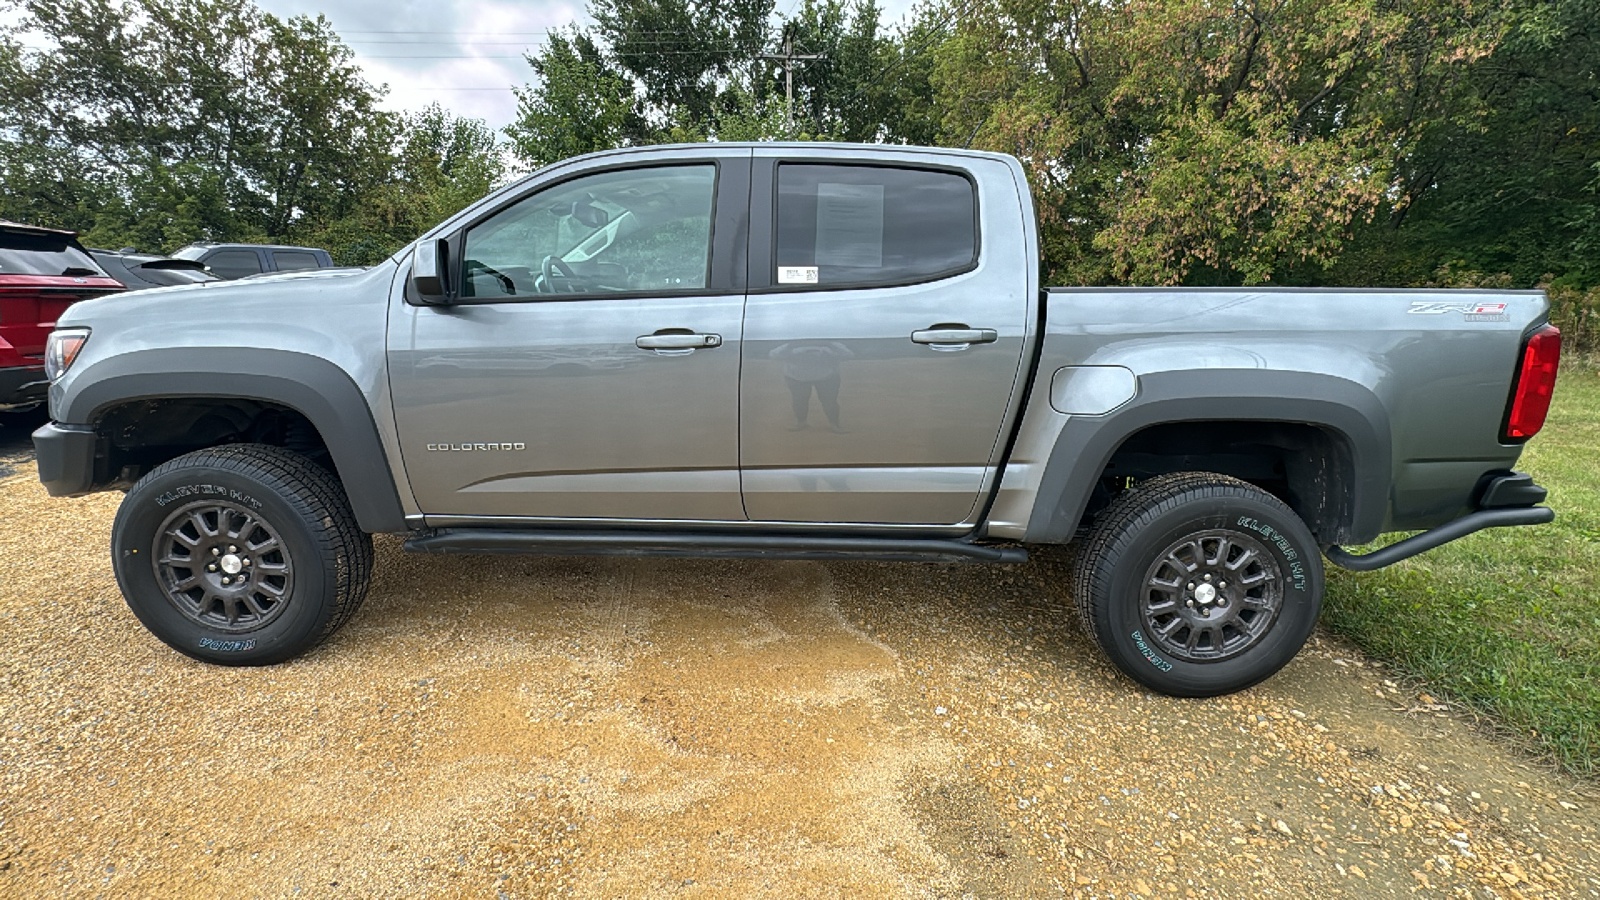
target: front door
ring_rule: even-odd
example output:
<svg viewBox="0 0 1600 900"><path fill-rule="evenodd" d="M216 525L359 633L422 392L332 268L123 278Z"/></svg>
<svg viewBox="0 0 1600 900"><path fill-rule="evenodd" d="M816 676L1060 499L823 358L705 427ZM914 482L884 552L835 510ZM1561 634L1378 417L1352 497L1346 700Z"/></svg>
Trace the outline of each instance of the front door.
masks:
<svg viewBox="0 0 1600 900"><path fill-rule="evenodd" d="M670 163L556 174L516 200L489 211L449 238L460 302L442 307L399 306L390 328L391 382L404 463L417 503L428 516L742 520L737 451L738 383L743 297L742 251L726 251L744 232L749 150L685 156Z"/></svg>
<svg viewBox="0 0 1600 900"><path fill-rule="evenodd" d="M970 171L856 160L842 150L837 161L784 161L782 150L758 151L753 208L750 296L746 305L741 393L741 461L746 512L756 521L859 524L960 524L975 515L978 497L997 460L1000 434L1018 378L1028 311L1027 248L1020 243L1019 201L1009 169L999 161L972 158ZM979 184L993 187L994 196L980 196ZM984 234L1001 236L986 245Z"/></svg>

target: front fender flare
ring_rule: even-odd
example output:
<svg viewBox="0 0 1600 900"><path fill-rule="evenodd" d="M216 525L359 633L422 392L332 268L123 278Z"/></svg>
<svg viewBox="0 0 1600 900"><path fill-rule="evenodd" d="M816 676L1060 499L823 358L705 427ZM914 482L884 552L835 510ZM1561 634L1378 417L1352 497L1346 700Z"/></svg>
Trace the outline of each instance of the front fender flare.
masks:
<svg viewBox="0 0 1600 900"><path fill-rule="evenodd" d="M75 372L67 391L51 405L58 422L93 425L111 408L131 401L171 398L232 398L264 401L293 409L305 416L322 436L362 530L373 533L406 531L405 517L373 414L360 388L341 367L324 358L298 352L264 348L168 348L126 352L99 360L84 372Z"/></svg>

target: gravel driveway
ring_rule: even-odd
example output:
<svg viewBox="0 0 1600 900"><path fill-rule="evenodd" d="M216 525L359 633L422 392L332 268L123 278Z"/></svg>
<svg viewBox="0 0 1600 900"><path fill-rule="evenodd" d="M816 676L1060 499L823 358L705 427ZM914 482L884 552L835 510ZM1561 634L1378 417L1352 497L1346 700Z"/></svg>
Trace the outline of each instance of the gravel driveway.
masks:
<svg viewBox="0 0 1600 900"><path fill-rule="evenodd" d="M1600 896L1595 794L1483 736L1424 693L1389 681L1379 667L1324 633L1281 675L1248 693L1206 702L1150 696L1100 662L1065 611L1060 564L1050 558L1018 567L506 557L415 557L381 538L377 578L363 611L328 645L291 665L253 670L214 668L182 658L146 634L121 601L107 562L108 530L119 494L50 502L24 457L0 486L0 896L388 897L1203 896Z"/></svg>

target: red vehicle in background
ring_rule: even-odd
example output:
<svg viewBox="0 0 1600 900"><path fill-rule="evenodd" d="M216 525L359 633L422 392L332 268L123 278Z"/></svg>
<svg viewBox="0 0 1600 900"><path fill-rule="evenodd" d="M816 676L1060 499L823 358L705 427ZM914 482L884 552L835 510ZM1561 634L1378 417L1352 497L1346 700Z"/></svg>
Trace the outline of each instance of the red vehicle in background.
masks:
<svg viewBox="0 0 1600 900"><path fill-rule="evenodd" d="M77 240L74 232L36 227L0 220L0 413L25 411L46 402L48 383L43 369L46 340L60 314L75 302L125 290L123 285L106 274Z"/></svg>

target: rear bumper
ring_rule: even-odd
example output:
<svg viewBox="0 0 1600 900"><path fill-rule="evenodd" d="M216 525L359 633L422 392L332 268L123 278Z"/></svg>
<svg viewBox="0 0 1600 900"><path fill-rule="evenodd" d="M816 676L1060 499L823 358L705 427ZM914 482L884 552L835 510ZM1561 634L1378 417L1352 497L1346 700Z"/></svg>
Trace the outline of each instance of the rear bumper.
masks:
<svg viewBox="0 0 1600 900"><path fill-rule="evenodd" d="M37 406L47 400L49 382L46 377L42 366L0 367L0 411Z"/></svg>
<svg viewBox="0 0 1600 900"><path fill-rule="evenodd" d="M87 426L63 425L51 421L35 431L32 436L36 452L39 479L51 496L61 497L82 495L92 491L94 482L98 434Z"/></svg>
<svg viewBox="0 0 1600 900"><path fill-rule="evenodd" d="M1513 472L1491 478L1481 487L1477 510L1454 520L1368 554L1353 554L1335 545L1324 547L1324 553L1329 561L1343 568L1356 571L1371 571L1405 560L1486 528L1523 526L1548 523L1556 517L1554 509L1533 505L1543 501L1548 493L1526 474Z"/></svg>

